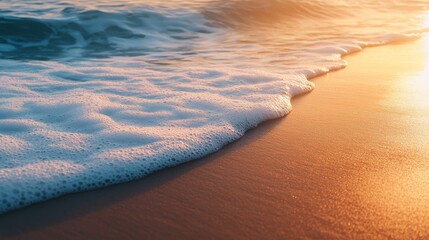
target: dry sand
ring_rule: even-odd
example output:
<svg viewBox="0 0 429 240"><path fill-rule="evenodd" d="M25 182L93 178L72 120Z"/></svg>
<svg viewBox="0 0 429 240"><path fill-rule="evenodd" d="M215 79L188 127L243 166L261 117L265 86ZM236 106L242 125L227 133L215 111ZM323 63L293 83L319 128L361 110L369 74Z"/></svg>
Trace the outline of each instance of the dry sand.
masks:
<svg viewBox="0 0 429 240"><path fill-rule="evenodd" d="M159 172L141 180L99 190L65 196L0 216L0 239L132 239L278 239L301 238L356 238L360 239L383 238L429 238L429 59L424 39L410 43L366 49L361 53L347 57L350 65L345 69L313 80L318 85L312 93L293 99L294 111L285 118L264 123L237 142L206 158Z"/></svg>

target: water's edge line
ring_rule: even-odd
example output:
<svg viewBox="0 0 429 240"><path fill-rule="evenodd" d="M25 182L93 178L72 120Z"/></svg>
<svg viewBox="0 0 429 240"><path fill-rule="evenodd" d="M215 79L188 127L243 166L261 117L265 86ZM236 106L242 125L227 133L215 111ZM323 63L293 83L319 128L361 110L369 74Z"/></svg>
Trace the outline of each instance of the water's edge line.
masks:
<svg viewBox="0 0 429 240"><path fill-rule="evenodd" d="M241 139L247 132L267 122L284 117L289 114L292 110L292 108L281 116L265 119L256 124L256 126L251 126L245 129L241 134L222 144L219 148L195 158L185 160L181 162L157 169L154 170L148 173L144 173L133 178L123 181L119 181L102 184L100 186L92 187L75 191L67 191L56 196L53 196L47 199L38 201L28 202L21 206L17 206L7 209L4 211L0 211L0 215L27 208L38 203L50 201L50 200L61 197L76 193L91 191L104 188L115 185L122 184L140 179L156 173L165 169L170 168L187 163L188 162L199 160L215 153L226 146ZM341 60L344 60L344 56L345 57L360 53L363 49L394 44L406 44L417 40L422 38L423 34L416 34L406 38L396 39L389 41L387 41L373 44L361 45L361 49L349 51L341 55ZM325 75L329 73L341 70L347 67L347 65L339 68L332 68L325 72L322 72L311 76L305 77L308 81ZM287 104L292 105L291 103L294 98L308 94L313 90L311 90L300 92L291 96Z"/></svg>

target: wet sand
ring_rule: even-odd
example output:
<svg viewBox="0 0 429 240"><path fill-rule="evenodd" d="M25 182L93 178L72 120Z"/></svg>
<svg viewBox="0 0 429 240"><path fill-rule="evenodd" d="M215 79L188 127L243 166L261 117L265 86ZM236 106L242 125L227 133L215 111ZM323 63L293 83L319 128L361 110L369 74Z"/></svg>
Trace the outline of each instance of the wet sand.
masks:
<svg viewBox="0 0 429 240"><path fill-rule="evenodd" d="M348 68L314 79L317 87L312 93L293 99L294 110L285 118L267 122L246 134L242 139L203 159L159 172L141 180L98 190L70 195L38 204L0 216L0 239L266 239L319 238L364 239L391 238L406 239L429 238L429 65L427 40L418 40L410 43L370 48L346 58L349 62Z"/></svg>

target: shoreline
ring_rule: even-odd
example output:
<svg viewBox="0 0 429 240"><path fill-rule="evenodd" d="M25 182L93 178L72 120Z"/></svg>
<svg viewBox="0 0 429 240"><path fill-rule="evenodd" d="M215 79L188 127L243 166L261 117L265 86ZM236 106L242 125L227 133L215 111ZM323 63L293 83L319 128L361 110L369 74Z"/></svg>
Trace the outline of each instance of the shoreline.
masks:
<svg viewBox="0 0 429 240"><path fill-rule="evenodd" d="M173 238L220 238L224 239L283 238L290 236L313 238L405 238L413 236L429 236L429 213L425 212L424 204L429 198L429 192L416 187L427 183L426 176L428 151L425 147L429 140L425 138L423 126L428 125L427 104L411 110L394 101L391 95L400 99L417 90L399 87L413 74L417 75L426 69L426 55L421 50L425 41L421 39L408 43L388 45L364 49L360 54L353 54L343 57L350 62L347 68L311 80L317 85L313 92L292 98L294 110L284 118L269 121L246 133L240 140L228 145L212 155L152 174L139 180L92 191L71 194L10 212L0 216L0 239L88 238L92 239ZM398 183L397 178L406 180ZM421 175L414 176L414 171Z"/></svg>

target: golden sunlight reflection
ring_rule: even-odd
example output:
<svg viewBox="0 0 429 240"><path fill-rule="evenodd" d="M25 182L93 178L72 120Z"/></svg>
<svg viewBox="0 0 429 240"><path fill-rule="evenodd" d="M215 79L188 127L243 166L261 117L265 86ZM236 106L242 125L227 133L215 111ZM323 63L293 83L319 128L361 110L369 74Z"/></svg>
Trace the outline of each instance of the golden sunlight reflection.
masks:
<svg viewBox="0 0 429 240"><path fill-rule="evenodd" d="M391 87L386 93L386 98L381 103L383 110L394 116L392 120L384 123L390 126L393 131L383 133L383 139L390 143L400 154L392 155L384 160L390 164L383 165L374 173L367 174L363 177L365 189L365 204L372 206L371 211L376 210L381 217L374 220L378 224L387 226L398 225L404 226L402 230L417 228L424 228L429 211L427 207L429 202L429 148L429 123L429 35L413 44L420 50L412 58L400 59L402 53L398 52L398 59L392 61L399 61L403 66L408 65L407 69L387 81Z"/></svg>
<svg viewBox="0 0 429 240"><path fill-rule="evenodd" d="M426 150L429 143L429 125L427 124L429 121L429 34L422 39L422 47L421 58L416 56L416 59L408 60L417 67L416 72L405 73L404 75L398 76L398 78L393 84L391 94L389 94L386 103L391 110L398 113L397 123L398 125L398 135L394 137L395 140L403 144L407 143L417 145Z"/></svg>
<svg viewBox="0 0 429 240"><path fill-rule="evenodd" d="M429 109L429 34L423 38L424 43L424 47L425 59L424 67L420 73L416 75L409 78L409 81L405 81L401 84L404 89L408 91L407 97L403 100L405 100L404 104L408 105L409 107L418 108L423 111Z"/></svg>
<svg viewBox="0 0 429 240"><path fill-rule="evenodd" d="M423 28L425 29L429 29L429 12L427 13L423 16Z"/></svg>
<svg viewBox="0 0 429 240"><path fill-rule="evenodd" d="M421 93L422 92L428 93L429 91L429 35L428 35L423 38L424 42L424 46L425 60L424 68L421 73L414 77L412 81L405 83L408 85L408 89L417 91ZM421 104L425 104L423 105L429 104L429 95L427 94L413 94L417 97L423 98L421 99L422 100L414 103Z"/></svg>
<svg viewBox="0 0 429 240"><path fill-rule="evenodd" d="M412 60L416 68L421 68L419 72L414 72L399 76L400 81L395 81L392 86L392 92L388 96L384 104L389 105L390 107L403 112L412 111L418 111L422 114L429 111L429 34L423 38L421 57Z"/></svg>

